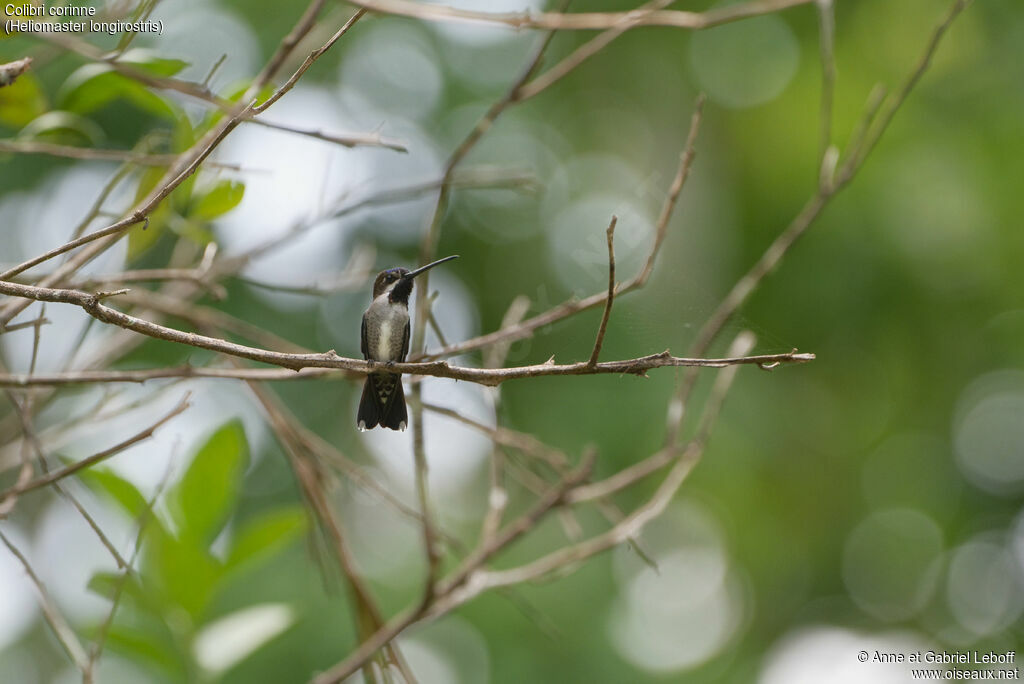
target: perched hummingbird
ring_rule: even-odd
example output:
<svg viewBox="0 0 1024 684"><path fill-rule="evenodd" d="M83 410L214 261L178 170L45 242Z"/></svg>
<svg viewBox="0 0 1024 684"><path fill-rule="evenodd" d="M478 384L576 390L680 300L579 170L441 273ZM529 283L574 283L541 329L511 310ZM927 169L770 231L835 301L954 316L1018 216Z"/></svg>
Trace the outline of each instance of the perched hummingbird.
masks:
<svg viewBox="0 0 1024 684"><path fill-rule="evenodd" d="M413 279L418 275L440 264L459 257L452 255L436 261L413 271L403 268L393 268L380 272L374 281L372 302L363 316L361 330L361 350L365 359L392 363L404 361L409 350L410 317L408 305L413 286ZM407 428L408 418L400 374L386 371L376 371L368 374L364 385L357 416L358 430L368 430L380 425L389 429L403 431Z"/></svg>

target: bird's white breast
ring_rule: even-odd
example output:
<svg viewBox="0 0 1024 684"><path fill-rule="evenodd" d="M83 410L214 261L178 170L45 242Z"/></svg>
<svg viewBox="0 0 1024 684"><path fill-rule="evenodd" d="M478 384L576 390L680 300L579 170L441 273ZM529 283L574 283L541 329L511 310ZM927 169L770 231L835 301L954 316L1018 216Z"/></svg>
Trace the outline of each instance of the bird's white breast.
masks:
<svg viewBox="0 0 1024 684"><path fill-rule="evenodd" d="M393 321L389 319L384 319L381 323L378 333L377 341L376 358L383 360L393 360L388 342L391 338L391 334L393 329Z"/></svg>
<svg viewBox="0 0 1024 684"><path fill-rule="evenodd" d="M368 340L368 348L371 358L380 361L400 361L401 346L392 346L396 340L400 342L404 333L404 329L409 321L409 313L406 305L397 303L393 304L388 302L388 293L383 293L372 303L368 314L372 314L368 320L367 336Z"/></svg>

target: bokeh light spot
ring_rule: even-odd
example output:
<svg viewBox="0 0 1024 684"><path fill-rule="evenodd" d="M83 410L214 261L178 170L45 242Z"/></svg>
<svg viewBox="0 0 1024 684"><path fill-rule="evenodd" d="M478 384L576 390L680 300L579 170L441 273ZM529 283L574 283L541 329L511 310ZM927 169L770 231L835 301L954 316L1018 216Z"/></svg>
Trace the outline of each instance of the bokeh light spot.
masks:
<svg viewBox="0 0 1024 684"><path fill-rule="evenodd" d="M799 59L799 47L791 29L783 20L773 15L765 15L697 32L691 38L691 62L698 81L711 99L727 107L738 108L752 107L772 100L782 92L795 74Z"/></svg>
<svg viewBox="0 0 1024 684"><path fill-rule="evenodd" d="M947 593L950 610L960 625L979 636L989 635L1009 627L1020 615L1024 606L1024 597L1016 564L1010 553L1000 544L989 538L980 537L971 540L959 547L954 553L949 566Z"/></svg>
<svg viewBox="0 0 1024 684"><path fill-rule="evenodd" d="M939 579L939 560L943 547L943 536L940 528L931 518L918 511L910 509L894 509L870 514L849 536L843 553L843 578L851 597L861 609L875 617L884 620L902 620L913 616L921 610L934 593Z"/></svg>
<svg viewBox="0 0 1024 684"><path fill-rule="evenodd" d="M958 404L958 417L954 425L954 441L957 462L962 472L971 482L990 493L1007 495L1019 492L1024 486L1024 414L1024 374L1012 370L985 375L971 385L963 394Z"/></svg>

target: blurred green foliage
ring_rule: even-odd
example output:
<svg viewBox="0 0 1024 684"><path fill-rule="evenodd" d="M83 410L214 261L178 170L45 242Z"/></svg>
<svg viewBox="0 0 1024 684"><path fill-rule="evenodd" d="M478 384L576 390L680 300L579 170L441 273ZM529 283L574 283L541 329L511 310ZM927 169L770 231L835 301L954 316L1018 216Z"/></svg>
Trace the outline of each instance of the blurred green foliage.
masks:
<svg viewBox="0 0 1024 684"><path fill-rule="evenodd" d="M596 560L559 582L481 598L413 637L445 654L460 681L536 682L755 682L784 636L824 623L867 635L903 630L946 649L1020 648L1020 615L973 632L958 606L960 554L971 541L995 539L1010 557L1020 550L1021 481L1008 479L1005 490L978 483L959 435L978 403L969 390L995 376L1013 379L1024 367L1024 242L1021 180L1024 176L1024 8L1012 0L975 3L955 24L930 69L863 170L749 301L727 335L752 327L764 353L796 348L818 354L814 364L768 372L741 370L706 455L680 497L709 513L739 586L742 617L724 646L691 667L645 668L610 646L617 606L640 570L621 570L629 549ZM627 197L647 213L656 211L671 179L700 81L690 34L665 28L630 31L545 94L508 112L466 161L531 168L538 176L538 194L456 192L444 222L439 254L461 253L457 277L466 287L481 331L493 330L516 295L528 295L532 313L603 287L603 225L593 225L592 268L567 283L570 264L553 244L557 211L544 203L597 195ZM355 639L344 591L322 579L309 550L291 542L306 528L286 460L274 442L251 461L243 430L234 424L223 427L195 454L183 479L168 492L167 516L149 515L142 493L110 471L94 470L82 477L134 519L146 519L139 572L128 577L101 572L89 586L105 598L123 593L108 645L170 681L194 681L201 675L192 646L203 629L229 613L268 601L293 604L301 617L295 626L220 676L228 682L297 681L343 657ZM681 354L723 293L754 262L813 192L817 171L820 70L814 9L808 5L777 15L795 71L775 97L740 109L712 98L707 107L697 161L648 287L616 302L602 358L628 358L669 348ZM20 35L0 41L0 62L40 49L48 59L0 93L0 126L5 137L124 149L150 153L178 153L203 135L220 115L185 110L180 100ZM662 443L665 405L680 375L666 369L647 377L548 378L505 385L497 420L574 454L596 444L602 476L642 459ZM457 42L435 27L404 19L370 17L317 63L303 80L336 94L350 86L339 74L375 41L413 37L427 48L443 79L435 104L414 122L431 143L412 150L412 158L447 154L512 80L535 36L527 33L496 43ZM909 72L946 3L868 0L836 3L837 86L833 142L844 147L876 82L894 89ZM152 214L148 228L131 229L127 267L163 265L181 237L197 246L217 237L216 223L246 198L243 182L209 171L182 185ZM231 280L224 310L304 346L354 350L364 292L320 301L267 299ZM375 458L350 425L359 389L346 383L302 381L274 388L303 423L366 464ZM601 312L592 310L512 346L510 364L587 358ZM266 57L301 10L291 3L234 0L213 4L243 25ZM389 265L415 262L419 234L389 230L389 219L368 212L346 237L373 242ZM3 194L35 191L68 160L7 155L0 163ZM411 562L368 577L386 612L394 612L415 597L422 567ZM153 342L124 359L136 367L181 362L192 352ZM565 540L554 522L500 561L523 562ZM179 73L190 54L138 53L137 66L158 76ZM898 614L879 610L872 599L920 587L924 599ZM569 54L591 34L557 34L547 64ZM167 170L159 165L133 176L135 198L145 196ZM335 310L351 316L351 339L339 339L322 319ZM41 625L21 643L41 659L54 649ZM484 643L484 665L465 639L442 631L468 624ZM616 499L625 511L645 501L656 484L646 482ZM887 527L893 511L925 516L921 527ZM479 521L453 514L444 522L469 539ZM644 251L644 234L622 224L617 239ZM876 547L854 542L857 530L889 530ZM1018 448L1011 421L1002 421L993 441ZM573 11L621 10L630 3L582 2ZM667 531L672 544L689 549L686 527ZM530 131L531 146L500 139L504 133ZM1024 454L1011 450L998 464L1011 473ZM711 373L702 378L690 418L696 419ZM238 99L246 84L221 85L221 96ZM582 514L586 531L602 530L603 520ZM361 491L346 485L337 500L354 501ZM910 543L899 543L906 529L926 530ZM523 501L524 490L512 484L513 502ZM928 571L908 576L905 563ZM971 575L980 591L992 583ZM879 591L858 595L865 582Z"/></svg>
<svg viewBox="0 0 1024 684"><path fill-rule="evenodd" d="M120 605L111 626L97 625L96 634L106 633L109 647L162 673L170 681L216 681L196 661L196 641L204 628L223 616L218 597L249 581L252 571L294 542L306 529L306 516L300 506L273 507L238 523L227 547L213 548L229 522L233 522L249 459L249 449L241 423L232 422L217 430L199 449L178 483L168 491L165 501L169 514L166 520L154 513L150 504L130 482L104 469L91 469L82 477L90 486L109 497L140 525L138 542L142 551L137 569L129 573L100 571L91 578L88 589Z"/></svg>

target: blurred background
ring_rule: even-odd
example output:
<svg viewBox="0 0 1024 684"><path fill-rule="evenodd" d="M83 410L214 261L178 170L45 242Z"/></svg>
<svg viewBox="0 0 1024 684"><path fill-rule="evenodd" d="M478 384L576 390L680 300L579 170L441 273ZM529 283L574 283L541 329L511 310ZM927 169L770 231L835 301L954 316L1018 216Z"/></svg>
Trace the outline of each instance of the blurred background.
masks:
<svg viewBox="0 0 1024 684"><path fill-rule="evenodd" d="M1011 651L1020 646L1024 595L1024 192L1024 9L1011 0L976 2L956 21L928 71L855 181L843 191L732 322L711 356L744 328L758 335L757 353L813 351L810 365L740 371L702 462L642 540L657 569L625 547L595 558L564 579L486 596L398 640L420 682L911 682L906 667L857 662L857 651ZM660 27L632 30L542 95L508 110L463 163L466 173L514 181L454 190L437 253L463 257L432 272L436 317L449 342L497 329L513 298L528 296L531 314L607 287L606 225L615 213L619 280L627 280L643 265L699 91L708 95L695 163L648 286L615 301L602 359L624 359L670 349L681 356L717 303L815 191L821 78L814 4L694 33ZM409 150L343 147L277 130L243 124L212 157L235 168L208 168L164 205L145 234L138 229L82 272L88 276L162 265L215 241L219 257L238 255L301 224L310 228L223 281L227 297L196 300L305 347L358 357L359 322L373 277L313 295L288 290L332 281L357 256L368 270L414 264L435 195L368 205L332 218L332 208L441 177L446 157L518 74L540 34L485 26L369 16L358 23L265 118L305 129L381 133ZM322 572L291 469L248 388L232 380L69 387L39 398L36 426L55 460L93 454L155 422L191 389L193 407L89 478L67 483L126 556L134 549L139 501L164 491L140 558L139 591L126 590L99 669L99 682L300 682L344 657L356 639L347 596L335 571ZM19 34L0 40L0 62L33 55L33 69L0 94L1 137L103 148L180 152L210 124L209 109L185 97L97 81L95 65L44 40ZM528 432L577 458L588 444L597 447L597 476L610 474L656 451L664 437L665 407L682 373L661 368L648 377L568 377L509 382L496 397L475 385L428 378L423 397L487 424ZM208 85L222 95L240 92L302 12L299 5L268 0L163 0L151 12L166 30L136 37L134 60L198 82L227 54ZM840 2L835 7L837 81L834 142L843 149L875 83L896 88L916 63L947 3L926 0ZM0 157L0 265L10 266L66 241L119 170L118 163L8 154ZM76 630L88 641L109 613L114 561L65 499L41 491L24 497L0 529L25 553ZM332 379L280 382L270 387L303 424L376 475L404 501L414 502L410 433L355 432L359 383ZM342 475L332 494L360 565L387 615L417 599L424 568L418 527ZM490 440L448 417L427 413L425 423L432 492L445 529L471 543L486 505ZM0 548L0 682L71 682L80 679L53 637L18 559ZM110 347L113 333L71 306L47 305L37 364L39 372L83 367ZM588 358L601 311L591 310L511 346L508 365ZM115 369L210 363L206 352L150 340L109 361ZM554 518L498 559L499 567L523 562L567 542ZM14 482L21 430L7 398L0 405L2 484ZM0 355L8 370L25 373L32 357L33 333L27 330L0 335ZM158 178L137 169L123 173L103 207L119 213ZM321 44L352 11L338 3L299 53ZM544 65L551 66L593 34L556 34ZM209 495L209 523L191 539L189 506ZM651 496L653 480L617 496L627 512ZM569 11L629 10L629 2L577 0ZM213 453L224 470L205 480L190 467ZM519 11L527 0L497 0L475 9ZM608 524L584 508L579 522L592 535ZM698 387L698 407L717 371L706 370ZM112 49L119 37L88 36L93 44ZM513 509L530 494L512 481ZM711 3L686 1L672 8L703 10ZM35 304L14 322L40 315ZM457 359L478 366L479 353Z"/></svg>

